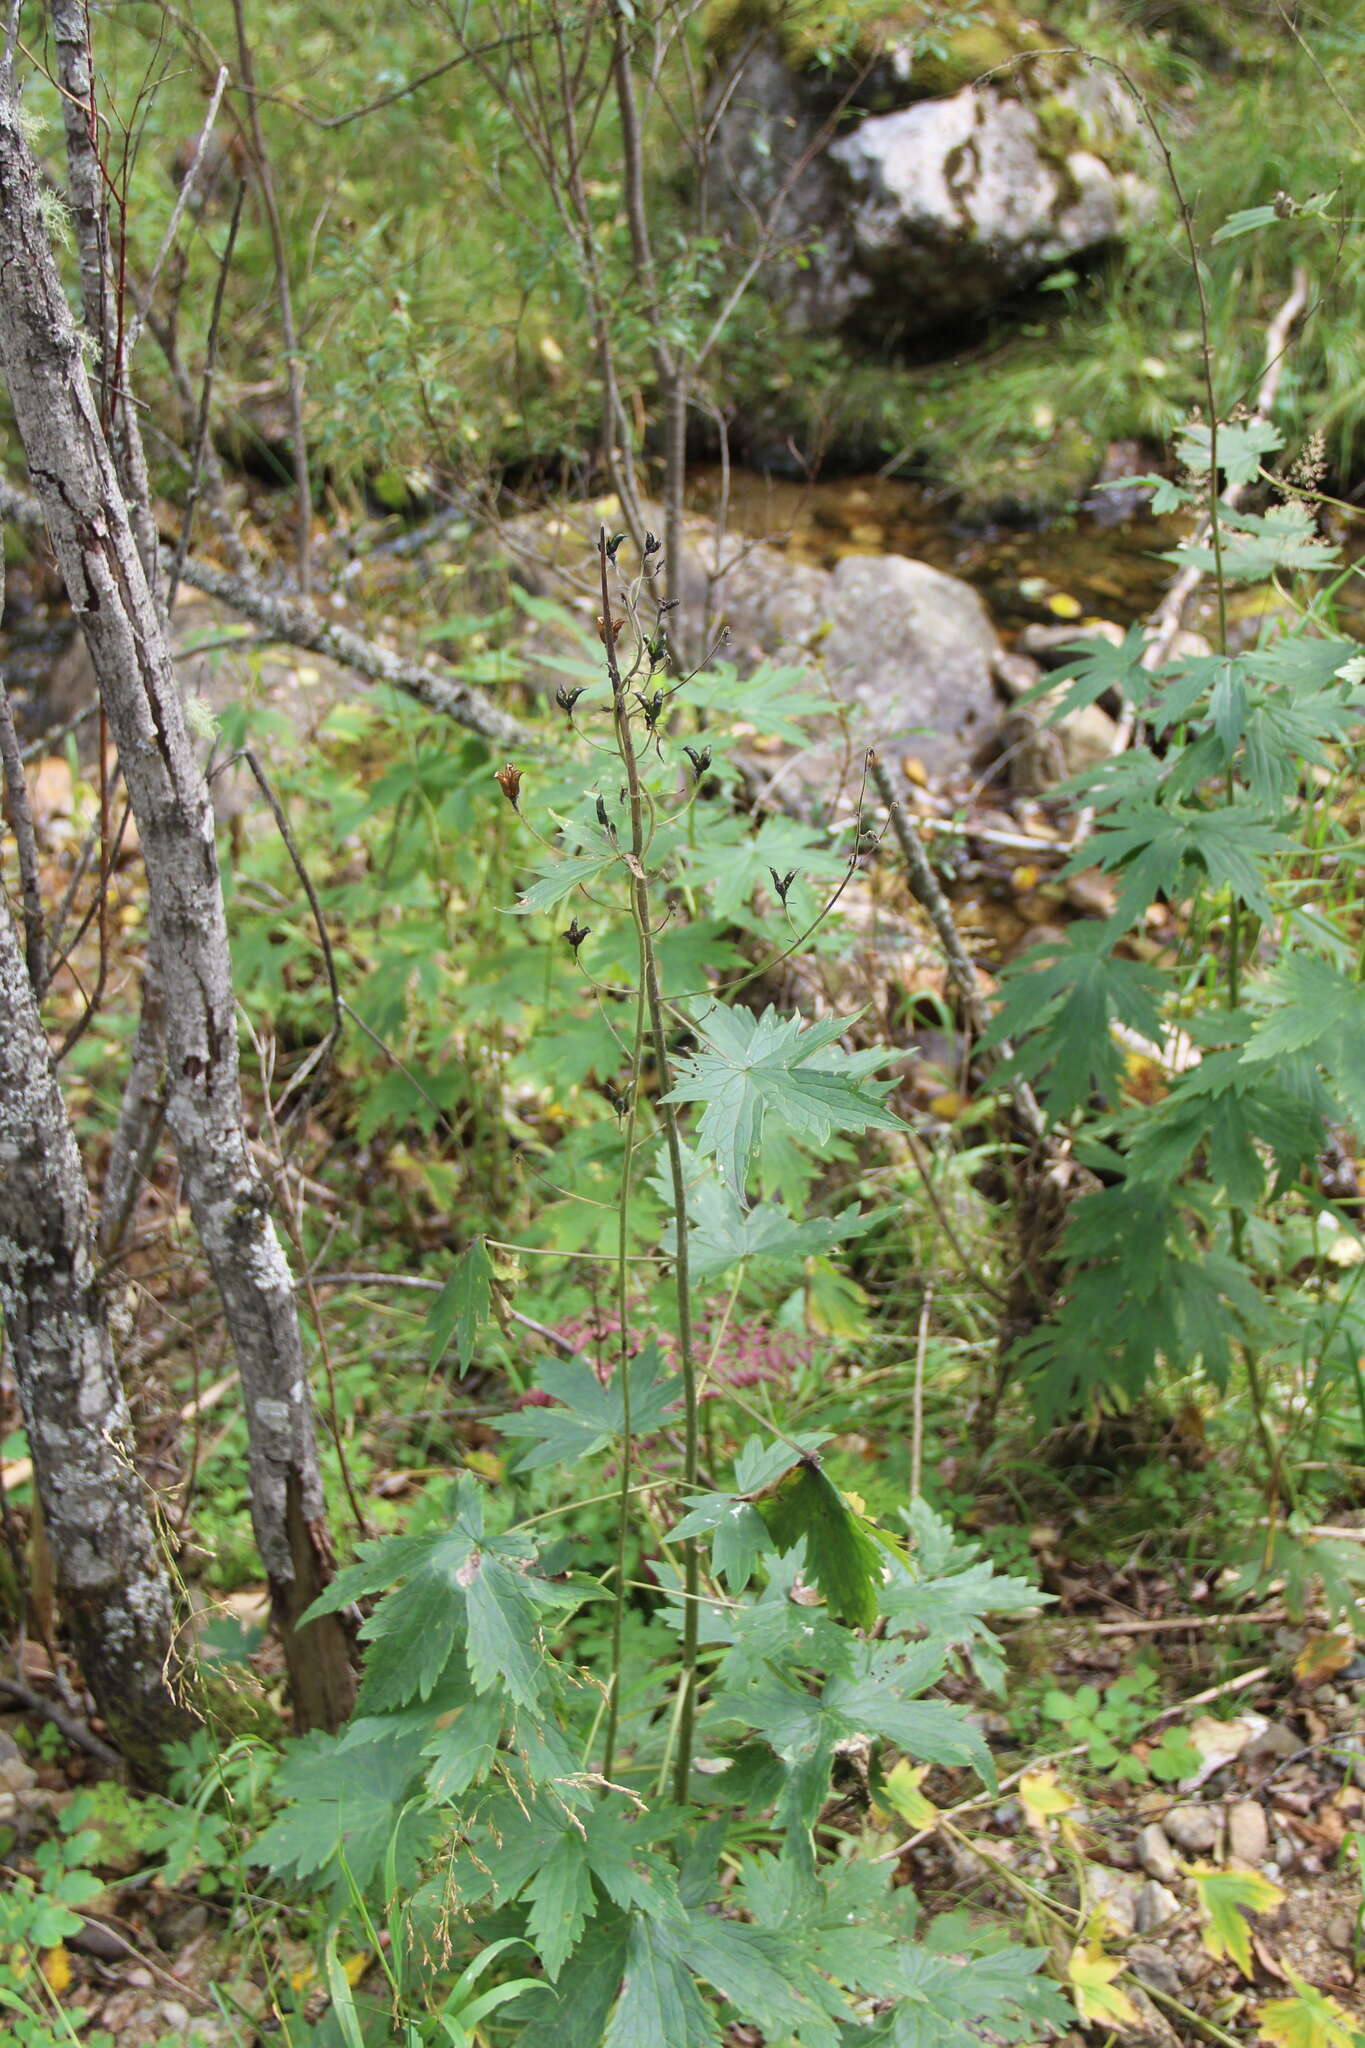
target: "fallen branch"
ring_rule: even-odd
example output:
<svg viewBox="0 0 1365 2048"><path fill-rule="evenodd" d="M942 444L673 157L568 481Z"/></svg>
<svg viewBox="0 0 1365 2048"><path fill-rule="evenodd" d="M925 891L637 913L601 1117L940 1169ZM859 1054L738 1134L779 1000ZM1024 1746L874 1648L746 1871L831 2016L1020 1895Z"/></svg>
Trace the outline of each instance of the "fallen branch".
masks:
<svg viewBox="0 0 1365 2048"><path fill-rule="evenodd" d="M269 632L276 640L325 655L370 681L390 686L502 748L541 753L545 743L527 727L493 703L483 692L433 667L385 650L349 627L324 617L312 604L260 588L192 555L182 564L183 581L226 604ZM0 479L0 516L32 533L46 530L40 501Z"/></svg>

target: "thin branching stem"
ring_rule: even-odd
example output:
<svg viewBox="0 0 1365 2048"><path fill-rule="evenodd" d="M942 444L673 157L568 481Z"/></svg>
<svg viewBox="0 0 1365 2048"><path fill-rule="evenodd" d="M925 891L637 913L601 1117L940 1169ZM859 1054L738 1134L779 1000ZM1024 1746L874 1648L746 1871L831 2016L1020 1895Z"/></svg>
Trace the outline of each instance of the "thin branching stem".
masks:
<svg viewBox="0 0 1365 2048"><path fill-rule="evenodd" d="M699 1468L699 1406L691 1314L686 1183L676 1109L669 1099L672 1079L655 949L649 879L642 860L646 839L646 809L630 720L629 700L617 657L609 582L608 536L604 527L599 532L598 549L604 645L612 695L616 739L626 777L631 831L630 894L640 952L643 986L656 1072L656 1110L663 1130L675 1211L674 1282L678 1321L679 1361L684 1393L684 1486L690 1491L696 1487ZM696 1540L683 1541L684 1604L681 1683L674 1762L674 1796L682 1804L688 1795L696 1704L700 1563Z"/></svg>

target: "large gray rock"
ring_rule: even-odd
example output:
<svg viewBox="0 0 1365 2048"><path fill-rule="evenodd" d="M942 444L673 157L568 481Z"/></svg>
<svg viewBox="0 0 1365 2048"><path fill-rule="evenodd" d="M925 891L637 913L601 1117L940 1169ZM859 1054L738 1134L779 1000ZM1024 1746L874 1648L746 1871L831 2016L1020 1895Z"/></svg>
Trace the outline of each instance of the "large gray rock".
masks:
<svg viewBox="0 0 1365 2048"><path fill-rule="evenodd" d="M773 221L775 243L805 245L802 260L781 272L781 287L796 318L811 331L850 327L874 337L913 337L991 309L1067 261L1120 239L1153 208L1153 189L1132 167L1140 146L1125 96L1108 78L1071 60L1007 70L1000 78L879 112L854 108L855 126L829 139L830 78L794 62L775 34L762 40L746 60L718 118L711 182L715 209L741 236L756 218ZM913 66L882 65L889 94L915 92Z"/></svg>
<svg viewBox="0 0 1365 2048"><path fill-rule="evenodd" d="M964 766L982 746L1000 715L991 675L998 642L984 605L973 587L920 561L893 555L843 558L832 571L790 565L777 551L766 548L753 551L721 589L720 611L731 631L731 653L743 670L765 655L780 661L799 661L819 671L847 717L847 742L855 751L872 744L894 756L913 753L930 772L946 774ZM822 748L806 762L802 779L817 776L828 751Z"/></svg>
<svg viewBox="0 0 1365 2048"><path fill-rule="evenodd" d="M1001 713L991 676L1000 648L985 606L973 587L924 563L895 555L844 557L832 571L791 561L774 546L726 543L729 561L712 597L712 616L728 634L721 655L746 676L765 659L799 666L829 690L830 714L817 720L811 747L791 761L788 773L813 793L871 744L885 749L890 759L913 753L930 773L942 775L964 768L988 739ZM564 597L586 557L602 515L600 506L573 506L554 514L531 514L512 523L501 535L519 578L542 593ZM695 626L704 614L707 580L715 561L715 527L706 519L688 518L683 580L685 616ZM601 606L580 572L578 601L586 618Z"/></svg>

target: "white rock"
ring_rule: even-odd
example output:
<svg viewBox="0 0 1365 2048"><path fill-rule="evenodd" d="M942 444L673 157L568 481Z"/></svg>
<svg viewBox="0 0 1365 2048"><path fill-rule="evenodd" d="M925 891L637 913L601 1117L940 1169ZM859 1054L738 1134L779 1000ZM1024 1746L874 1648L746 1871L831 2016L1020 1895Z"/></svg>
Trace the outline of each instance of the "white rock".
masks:
<svg viewBox="0 0 1365 2048"><path fill-rule="evenodd" d="M1140 1934L1149 1934L1180 1911L1180 1900L1164 1885L1150 1878L1139 1891L1136 1908L1136 1931Z"/></svg>
<svg viewBox="0 0 1365 2048"><path fill-rule="evenodd" d="M1164 1829L1169 1840L1187 1853L1205 1853L1213 1850L1217 1842L1219 1829L1217 1815L1211 1808L1189 1803L1172 1807L1165 1816Z"/></svg>
<svg viewBox="0 0 1365 2048"><path fill-rule="evenodd" d="M1250 1867L1258 1867L1268 1855L1270 1845L1268 1823L1262 1806L1256 1800L1237 1800L1229 1805L1227 1817L1228 1851L1232 1858Z"/></svg>
<svg viewBox="0 0 1365 2048"><path fill-rule="evenodd" d="M1142 1828L1137 1839L1137 1856L1142 1867L1149 1877L1165 1884L1175 1883L1179 1875L1177 1862L1165 1831L1157 1823L1150 1823Z"/></svg>

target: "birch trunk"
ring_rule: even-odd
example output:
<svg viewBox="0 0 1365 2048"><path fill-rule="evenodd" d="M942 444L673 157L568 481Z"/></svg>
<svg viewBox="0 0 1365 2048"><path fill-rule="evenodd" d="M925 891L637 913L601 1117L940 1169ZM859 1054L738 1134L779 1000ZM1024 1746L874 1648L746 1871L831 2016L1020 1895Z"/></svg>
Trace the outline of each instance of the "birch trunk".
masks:
<svg viewBox="0 0 1365 2048"><path fill-rule="evenodd" d="M195 1224L221 1297L241 1376L247 1425L253 1523L287 1657L296 1710L302 1725L337 1726L350 1709L355 1687L345 1629L335 1616L299 1629L299 1617L330 1579L332 1566L305 1365L289 1269L268 1212L268 1193L250 1163L240 1090L233 989L210 798L189 740L166 635L146 576L42 221L37 167L21 131L13 75L0 73L0 369L71 604L84 632L137 821L149 887L150 943L163 984L167 1028L168 1118Z"/></svg>
<svg viewBox="0 0 1365 2048"><path fill-rule="evenodd" d="M0 1295L62 1609L84 1676L113 1740L139 1777L155 1781L162 1773L161 1744L189 1735L196 1719L177 1699L171 1591L131 1453L129 1414L114 1356L96 1265L86 1183L9 908L0 897Z"/></svg>

